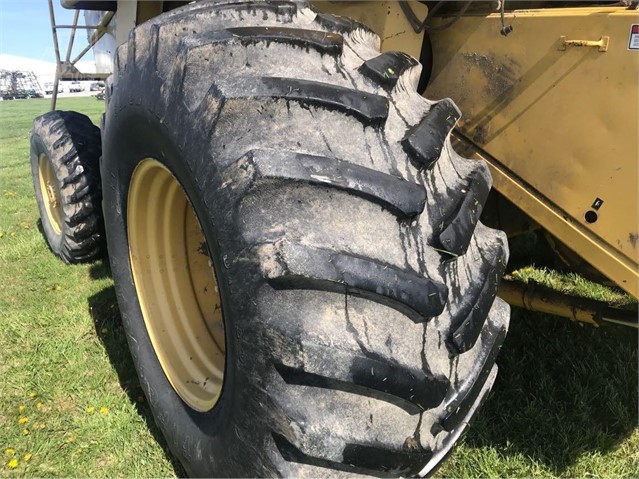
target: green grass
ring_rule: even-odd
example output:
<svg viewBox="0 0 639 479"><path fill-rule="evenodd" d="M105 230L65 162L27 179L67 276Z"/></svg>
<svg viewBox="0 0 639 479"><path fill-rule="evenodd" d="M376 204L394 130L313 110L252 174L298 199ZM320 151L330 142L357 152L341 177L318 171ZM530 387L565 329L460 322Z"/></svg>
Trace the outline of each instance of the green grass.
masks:
<svg viewBox="0 0 639 479"><path fill-rule="evenodd" d="M164 443L144 402L126 345L108 267L101 263L84 266L67 266L52 256L38 228L39 216L35 202L30 172L28 134L33 118L49 110L49 100L23 100L0 103L0 274L0 454L2 458L0 476L171 476L184 473L164 450ZM105 104L92 98L60 99L59 108L79 111L88 114L97 125ZM11 459L18 459L18 466L11 470L7 465ZM28 418L28 423L20 424L20 417ZM7 454L5 449L14 449L15 455ZM24 454L32 454L29 461L24 460Z"/></svg>
<svg viewBox="0 0 639 479"><path fill-rule="evenodd" d="M48 100L0 102L0 320L0 477L71 476L173 476L185 473L169 454L145 403L127 350L107 264L67 266L52 256L39 231L28 157L28 132L33 118L48 110ZM513 314L511 330L498 361L500 372L491 396L467 436L437 475L449 477L582 477L587 476L636 477L639 470L639 434L637 426L637 343L633 332L623 338L547 316L519 311ZM60 99L60 108L85 112L97 123L104 104L92 98ZM527 278L540 282L552 274L533 267ZM19 460L15 470L6 466L12 458ZM589 286L590 294L604 294ZM28 423L20 424L20 417L28 418ZM560 288L572 288L568 282ZM13 448L14 455L4 452Z"/></svg>
<svg viewBox="0 0 639 479"><path fill-rule="evenodd" d="M588 280L574 273L564 273L556 271L543 267L526 266L522 268L517 269L510 274L511 279L519 280L524 283L533 283L545 286L556 291L560 291L567 294L599 301L606 303L612 306L621 307L633 306L637 304L633 298L617 289L604 286Z"/></svg>

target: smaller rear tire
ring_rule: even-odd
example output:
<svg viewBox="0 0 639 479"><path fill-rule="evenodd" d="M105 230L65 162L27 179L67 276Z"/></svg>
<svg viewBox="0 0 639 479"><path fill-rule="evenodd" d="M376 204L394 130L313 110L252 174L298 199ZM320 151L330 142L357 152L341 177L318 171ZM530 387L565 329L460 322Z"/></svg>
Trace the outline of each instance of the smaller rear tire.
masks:
<svg viewBox="0 0 639 479"><path fill-rule="evenodd" d="M30 155L35 194L42 221L42 231L53 253L69 264L91 261L102 256L104 249L103 221L101 207L101 191L99 171L99 162L101 154L101 140L100 131L87 116L71 111L52 111L35 118L30 137Z"/></svg>

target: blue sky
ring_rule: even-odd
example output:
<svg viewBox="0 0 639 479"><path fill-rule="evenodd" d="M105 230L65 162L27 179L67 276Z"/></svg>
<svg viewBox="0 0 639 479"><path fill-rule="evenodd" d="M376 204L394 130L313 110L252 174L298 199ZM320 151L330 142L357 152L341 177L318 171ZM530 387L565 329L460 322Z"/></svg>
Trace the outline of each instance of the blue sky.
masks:
<svg viewBox="0 0 639 479"><path fill-rule="evenodd" d="M55 61L55 56L50 25L48 4L47 0L0 0L0 54L7 54L31 58L36 60ZM61 8L60 0L53 0L55 15L57 24L72 24L74 11ZM78 30L76 36L72 59L86 44L86 30ZM65 57L67 48L70 30L58 30L61 57ZM92 60L91 51L81 60ZM84 21L82 13L78 24L83 25Z"/></svg>

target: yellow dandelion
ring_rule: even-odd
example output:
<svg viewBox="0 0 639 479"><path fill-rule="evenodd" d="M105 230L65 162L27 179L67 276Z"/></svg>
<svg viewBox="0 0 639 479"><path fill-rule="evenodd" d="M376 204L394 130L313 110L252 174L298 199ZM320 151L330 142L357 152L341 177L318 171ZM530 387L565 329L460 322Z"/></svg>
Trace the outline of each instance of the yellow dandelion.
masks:
<svg viewBox="0 0 639 479"><path fill-rule="evenodd" d="M107 334L108 330L107 328L102 328L101 331L102 334Z"/></svg>
<svg viewBox="0 0 639 479"><path fill-rule="evenodd" d="M36 407L37 409L41 409L42 408L42 404L43 403L39 402L36 404Z"/></svg>
<svg viewBox="0 0 639 479"><path fill-rule="evenodd" d="M8 448L5 450L5 454L8 455L10 455L11 456L15 454L15 450L12 448Z"/></svg>
<svg viewBox="0 0 639 479"><path fill-rule="evenodd" d="M17 468L18 464L18 460L14 458L7 463L7 467L13 469Z"/></svg>
<svg viewBox="0 0 639 479"><path fill-rule="evenodd" d="M25 410L25 406L23 405L19 405L18 408L19 412L23 412Z"/></svg>
<svg viewBox="0 0 639 479"><path fill-rule="evenodd" d="M86 408L86 412L89 413L93 413L95 409L93 406L89 406Z"/></svg>
<svg viewBox="0 0 639 479"><path fill-rule="evenodd" d="M103 407L100 408L100 413L104 414L108 414L109 411L108 408L103 406Z"/></svg>
<svg viewBox="0 0 639 479"><path fill-rule="evenodd" d="M25 424L29 422L29 419L26 417L20 417L18 422L20 423L18 424Z"/></svg>
<svg viewBox="0 0 639 479"><path fill-rule="evenodd" d="M11 237L15 237L16 233L15 235L15 232L11 232L10 235Z"/></svg>
<svg viewBox="0 0 639 479"><path fill-rule="evenodd" d="M26 436L30 434L29 430L25 428L26 429L23 429L22 433L25 437Z"/></svg>
<svg viewBox="0 0 639 479"><path fill-rule="evenodd" d="M30 461L31 457L32 459L32 454L30 453L28 453L23 456L23 460L26 462Z"/></svg>
<svg viewBox="0 0 639 479"><path fill-rule="evenodd" d="M55 285L55 288L54 286L55 291L59 291L63 288L59 285Z"/></svg>
<svg viewBox="0 0 639 479"><path fill-rule="evenodd" d="M72 436L67 436L66 440L68 443L72 443L75 442L75 438Z"/></svg>
<svg viewBox="0 0 639 479"><path fill-rule="evenodd" d="M37 397L37 393L34 391L30 391L28 394L29 397L32 398L33 398Z"/></svg>
<svg viewBox="0 0 639 479"><path fill-rule="evenodd" d="M1 232L0 230L0 237L1 239L4 235L4 232Z"/></svg>
<svg viewBox="0 0 639 479"><path fill-rule="evenodd" d="M35 427L38 429L43 429L45 427L45 423L43 422L39 422L35 424Z"/></svg>

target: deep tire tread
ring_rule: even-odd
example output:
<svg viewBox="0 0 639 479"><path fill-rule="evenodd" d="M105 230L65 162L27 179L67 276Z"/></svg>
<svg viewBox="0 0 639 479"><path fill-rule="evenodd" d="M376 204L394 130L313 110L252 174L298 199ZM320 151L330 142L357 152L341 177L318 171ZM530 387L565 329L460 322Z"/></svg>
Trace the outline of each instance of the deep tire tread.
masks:
<svg viewBox="0 0 639 479"><path fill-rule="evenodd" d="M362 475L370 477L383 477L412 476L418 473L424 460L430 457L430 451L423 450L417 451L389 451L384 448L361 444L347 444L344 448L344 454L342 462L318 458L305 453L281 434L273 433L273 439L280 453L284 459L292 462L336 470L342 473Z"/></svg>
<svg viewBox="0 0 639 479"><path fill-rule="evenodd" d="M306 106L320 107L329 110L342 112L355 117L366 125L373 126L383 123L387 119L389 109L388 100L383 96L362 92L352 89L319 82L289 78L265 77L257 79L248 79L242 82L241 90L229 85L224 90L225 98L244 98L248 89L251 98L270 98L296 102Z"/></svg>
<svg viewBox="0 0 639 479"><path fill-rule="evenodd" d="M416 165L420 168L430 168L439 158L444 148L445 142L453 128L461 116L460 112L454 103L450 99L446 99L432 105L427 113L419 124L409 130L402 143L405 149L411 156Z"/></svg>
<svg viewBox="0 0 639 479"><path fill-rule="evenodd" d="M357 30L361 30L376 36L376 34L367 26L349 18L330 14L318 13L314 21L319 25L329 30L338 32L344 34L350 34Z"/></svg>
<svg viewBox="0 0 639 479"><path fill-rule="evenodd" d="M423 322L442 313L448 293L448 288L440 282L426 278L412 271L401 270L390 265L346 253L317 248L312 248L286 240L261 245L257 252L264 276L272 284L279 288L292 289L315 289L323 291L334 291L363 297L398 310L415 322Z"/></svg>
<svg viewBox="0 0 639 479"><path fill-rule="evenodd" d="M63 230L58 237L45 234L52 249L66 263L75 263L91 261L101 257L104 251L104 231L101 207L101 189L98 164L101 153L101 142L100 131L86 115L71 111L51 111L35 119L32 133L32 159L34 182L39 181L37 175L37 157L33 157L36 137L43 145L50 160L57 178L62 204ZM45 199L38 197L38 202L42 203Z"/></svg>
<svg viewBox="0 0 639 479"><path fill-rule="evenodd" d="M461 354L471 349L484 329L485 319L496 297L500 278L504 275L507 261L507 249L505 245L495 241L493 249L485 252L485 257L478 280L469 293L458 301L457 311L453 318L450 335L446 341L450 351L456 354Z"/></svg>
<svg viewBox="0 0 639 479"><path fill-rule="evenodd" d="M237 190L242 183L246 184L242 194L246 194L247 189L258 187L260 183L270 180L292 181L330 187L346 191L350 194L362 197L386 208L401 217L412 217L422 213L426 199L426 189L421 185L339 159L288 151L258 150L251 150L234 164L225 174L228 178L227 183Z"/></svg>
<svg viewBox="0 0 639 479"><path fill-rule="evenodd" d="M451 204L456 206L451 215L442 222L443 228L438 237L438 247L457 256L465 254L467 250L490 190L491 180L486 164L478 163L470 174L464 187L451 195Z"/></svg>
<svg viewBox="0 0 639 479"><path fill-rule="evenodd" d="M394 88L403 74L419 64L414 58L402 52L391 51L393 52L386 52L378 56L364 62L359 69L360 73L379 84L388 89Z"/></svg>
<svg viewBox="0 0 639 479"><path fill-rule="evenodd" d="M438 405L444 398L449 386L446 378L436 377L429 373L418 369L409 369L405 366L380 357L376 357L366 350L354 351L337 350L317 344L299 343L296 348L300 359L289 365L281 364L275 367L287 384L296 384L345 391L354 394L370 397L396 405L412 415ZM320 368L322 355L330 354L337 360L353 365L351 369L337 368L326 372Z"/></svg>
<svg viewBox="0 0 639 479"><path fill-rule="evenodd" d="M228 44L234 42L244 46L260 42L273 43L279 43L305 49L314 49L321 53L331 55L340 55L343 47L343 37L338 34L313 30L278 27L234 27L223 30L205 34L201 39L215 43Z"/></svg>

